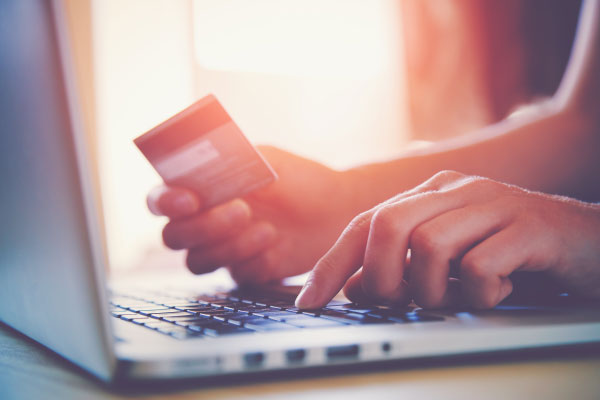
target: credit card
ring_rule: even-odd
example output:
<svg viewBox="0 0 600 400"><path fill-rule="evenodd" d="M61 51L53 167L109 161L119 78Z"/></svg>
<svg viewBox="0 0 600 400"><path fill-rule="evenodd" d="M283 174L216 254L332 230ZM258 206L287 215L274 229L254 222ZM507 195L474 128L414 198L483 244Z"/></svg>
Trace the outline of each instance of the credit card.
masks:
<svg viewBox="0 0 600 400"><path fill-rule="evenodd" d="M241 197L276 180L276 174L267 162L247 139L216 98L212 95L208 95L134 140L136 145L168 185L183 187L193 190L200 198L202 206L208 208L237 197Z"/></svg>

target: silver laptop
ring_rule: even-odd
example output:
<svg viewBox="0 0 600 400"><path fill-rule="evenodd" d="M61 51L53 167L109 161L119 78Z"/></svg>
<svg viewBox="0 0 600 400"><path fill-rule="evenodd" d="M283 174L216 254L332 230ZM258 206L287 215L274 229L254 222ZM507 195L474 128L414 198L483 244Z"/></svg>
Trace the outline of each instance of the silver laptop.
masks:
<svg viewBox="0 0 600 400"><path fill-rule="evenodd" d="M333 302L321 310L301 313L292 305L297 288L275 287L247 290L216 290L202 278L194 278L193 285L183 286L147 283L142 287L116 286L109 291L105 276L107 267L96 197L80 122L60 3L41 0L8 0L0 2L0 127L0 170L2 175L0 197L0 320L106 381L228 375L428 357L600 342L600 308L596 305L578 304L568 297L558 296L548 306L503 305L491 311L425 311L414 307L395 309Z"/></svg>

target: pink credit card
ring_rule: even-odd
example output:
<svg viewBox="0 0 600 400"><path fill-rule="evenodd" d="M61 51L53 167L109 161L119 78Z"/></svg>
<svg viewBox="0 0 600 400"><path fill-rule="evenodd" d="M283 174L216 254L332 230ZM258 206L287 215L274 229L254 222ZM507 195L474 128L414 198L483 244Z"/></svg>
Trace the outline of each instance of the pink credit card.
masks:
<svg viewBox="0 0 600 400"><path fill-rule="evenodd" d="M276 180L277 176L274 171L247 139L216 98L212 95L208 95L134 140L136 145L168 185L188 188L196 192L201 200L203 208L211 207L231 199L245 195Z"/></svg>

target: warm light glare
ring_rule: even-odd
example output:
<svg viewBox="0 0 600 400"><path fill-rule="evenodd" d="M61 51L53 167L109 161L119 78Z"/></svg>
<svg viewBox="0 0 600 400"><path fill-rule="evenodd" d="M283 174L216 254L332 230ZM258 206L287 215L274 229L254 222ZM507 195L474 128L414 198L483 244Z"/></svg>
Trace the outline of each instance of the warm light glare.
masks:
<svg viewBox="0 0 600 400"><path fill-rule="evenodd" d="M287 0L224 1L105 0L94 2L95 65L99 128L100 166L111 266L117 268L182 263L182 254L166 250L162 245L160 232L165 220L151 215L145 205L145 194L161 180L133 144L131 140L208 93L214 93L251 142L276 145L338 168L390 156L398 152L406 139L403 93L399 4L392 0L361 1L335 0L294 2Z"/></svg>
<svg viewBox="0 0 600 400"><path fill-rule="evenodd" d="M393 48L398 40L389 34L397 23L397 18L385 18L387 12L397 13L390 1L336 0L306 0L301 2L290 0L255 0L250 2L242 0L194 0L194 26L195 56L201 66L207 69L255 72L307 76L342 75L358 79L379 74L392 67L387 56L396 53Z"/></svg>

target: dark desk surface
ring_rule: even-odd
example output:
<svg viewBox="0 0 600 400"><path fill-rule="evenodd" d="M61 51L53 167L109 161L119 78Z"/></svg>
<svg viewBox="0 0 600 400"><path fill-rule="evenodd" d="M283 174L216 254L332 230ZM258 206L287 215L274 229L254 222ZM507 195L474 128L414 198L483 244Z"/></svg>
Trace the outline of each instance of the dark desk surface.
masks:
<svg viewBox="0 0 600 400"><path fill-rule="evenodd" d="M562 351L555 356L549 353L518 358L508 357L483 360L466 360L445 361L441 365L420 363L414 366L409 365L372 372L355 372L339 375L317 376L289 379L204 388L200 385L188 384L185 388L171 387L158 393L150 391L130 393L126 395L108 390L67 362L4 326L0 325L0 399L88 399L141 398L196 399L329 399L406 399L421 400L442 398L459 399L566 399L600 399L600 353L597 349L580 351Z"/></svg>

